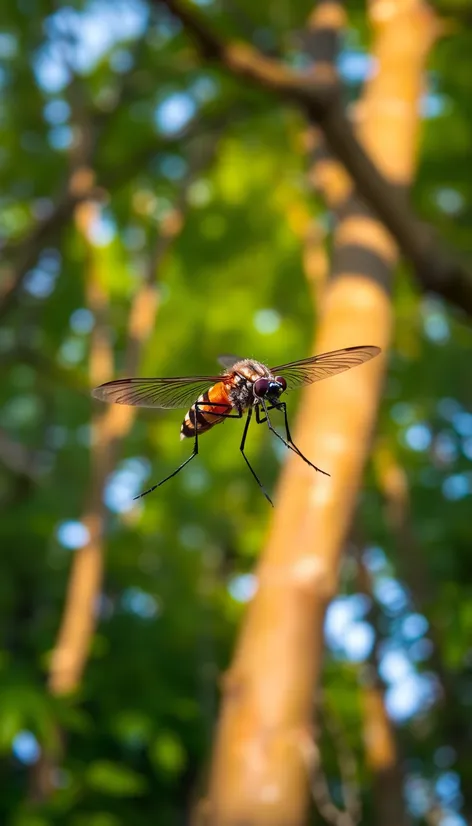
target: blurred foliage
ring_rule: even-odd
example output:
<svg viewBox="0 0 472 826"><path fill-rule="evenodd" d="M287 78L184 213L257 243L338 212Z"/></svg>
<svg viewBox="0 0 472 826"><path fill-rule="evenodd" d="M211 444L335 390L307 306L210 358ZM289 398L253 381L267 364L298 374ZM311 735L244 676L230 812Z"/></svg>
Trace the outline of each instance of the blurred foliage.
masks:
<svg viewBox="0 0 472 826"><path fill-rule="evenodd" d="M93 318L87 306L85 282L89 260L72 221L54 218L43 243L34 238L35 226L53 216L82 151L106 194L89 234L93 259L110 296L109 322L115 340L116 374L123 370L129 305L149 263L161 227L180 195L193 158L210 135L217 140L216 158L186 190L183 229L157 275L160 302L155 329L141 362L141 375L213 374L218 354L231 352L277 363L308 355L315 319L302 264L302 243L308 220L329 221L307 183L301 120L269 97L201 64L180 26L157 3L150 10L138 0L58 3L23 0L3 4L0 13L1 101L0 222L5 280L26 250L35 257L3 318L0 333L1 395L0 430L0 822L10 826L179 824L204 785L217 704L218 676L227 665L235 634L252 586L250 573L265 536L271 513L240 457L238 423L228 422L203 438L199 457L183 473L137 505L130 498L168 473L189 454L189 443L179 441L180 412L141 412L105 490L108 511L105 582L98 607L99 625L78 696L53 700L46 690L47 663L59 625L72 555L84 542L83 516L90 482L90 414L88 359ZM472 759L463 745L470 733L472 599L471 528L472 391L470 380L470 330L439 301L416 293L404 268L395 286L396 333L379 424L379 438L405 472L410 486L412 533L430 582L420 601L412 558L386 520L376 456L368 469L358 517L378 611L379 665L406 762L408 807L418 824L436 800L457 825L463 805L471 815ZM413 195L417 208L471 264L472 180L471 176L472 94L470 3L444 0L439 10L453 23L450 34L433 51L425 96L420 168ZM325 689L358 762L367 823L375 823L362 739L359 678L373 642L368 598L359 596L355 560L349 557L343 572L343 594L329 612ZM228 36L242 36L297 63L297 39L312 4L305 0L256 3L204 3L204 13ZM348 95L355 100L367 69L368 33L364 5L352 2L341 64ZM249 452L271 490L285 455L264 429L249 435ZM63 733L65 752L50 799L36 803L32 794L40 751L60 755L59 728ZM335 799L339 788L335 749L327 742L323 763ZM447 704L440 702L438 663L448 678Z"/></svg>

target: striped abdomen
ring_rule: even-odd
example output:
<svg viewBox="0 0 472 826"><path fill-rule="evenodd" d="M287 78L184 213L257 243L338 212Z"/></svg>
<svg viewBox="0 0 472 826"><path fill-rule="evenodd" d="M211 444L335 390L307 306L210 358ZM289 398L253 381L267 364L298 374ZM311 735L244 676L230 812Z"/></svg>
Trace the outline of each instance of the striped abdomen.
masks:
<svg viewBox="0 0 472 826"><path fill-rule="evenodd" d="M182 424L180 438L192 438L195 434L196 427L199 435L210 429L216 424L224 421L225 415L231 412L232 406L230 402L223 382L219 382L199 396L196 402L190 409L186 415Z"/></svg>

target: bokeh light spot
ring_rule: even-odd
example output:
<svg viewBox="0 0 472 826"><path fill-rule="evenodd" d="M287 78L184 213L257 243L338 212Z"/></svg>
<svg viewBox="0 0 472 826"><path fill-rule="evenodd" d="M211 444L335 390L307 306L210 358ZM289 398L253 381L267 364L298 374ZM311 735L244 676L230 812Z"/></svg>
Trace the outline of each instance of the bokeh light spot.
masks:
<svg viewBox="0 0 472 826"><path fill-rule="evenodd" d="M228 590L233 599L239 602L245 603L252 599L257 589L257 578L252 574L244 574L240 575L237 575L231 578L228 584Z"/></svg>
<svg viewBox="0 0 472 826"><path fill-rule="evenodd" d="M266 335L273 334L280 328L281 320L280 314L275 309L263 309L256 312L253 320L254 326L259 333Z"/></svg>
<svg viewBox="0 0 472 826"><path fill-rule="evenodd" d="M157 106L155 114L155 121L159 131L164 134L171 135L180 132L192 119L196 112L196 104L191 96L182 92L171 94Z"/></svg>
<svg viewBox="0 0 472 826"><path fill-rule="evenodd" d="M90 535L86 526L80 521L69 520L60 524L57 529L56 534L59 543L64 547L71 550L75 550L84 546L90 540Z"/></svg>
<svg viewBox="0 0 472 826"><path fill-rule="evenodd" d="M22 731L18 732L13 741L12 748L13 753L19 761L26 765L32 765L38 761L40 754L40 749L38 741L32 732L23 729Z"/></svg>

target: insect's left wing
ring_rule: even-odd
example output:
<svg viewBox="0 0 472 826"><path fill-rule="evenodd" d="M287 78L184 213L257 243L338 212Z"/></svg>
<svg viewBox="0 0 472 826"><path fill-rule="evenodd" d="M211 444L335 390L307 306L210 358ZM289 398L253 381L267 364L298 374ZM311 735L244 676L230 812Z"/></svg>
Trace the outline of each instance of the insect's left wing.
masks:
<svg viewBox="0 0 472 826"><path fill-rule="evenodd" d="M226 369L230 370L238 361L242 360L241 357L233 355L226 354L218 356L218 363Z"/></svg>
<svg viewBox="0 0 472 826"><path fill-rule="evenodd" d="M350 369L363 363L378 355L382 351L376 346L356 346L338 350L270 368L273 375L284 377L287 383L287 389L292 389L324 379Z"/></svg>
<svg viewBox="0 0 472 826"><path fill-rule="evenodd" d="M195 377L156 378L127 378L110 381L96 388L92 392L93 397L102 401L134 406L156 408L186 408L192 405L205 390L221 380L221 376L197 376Z"/></svg>

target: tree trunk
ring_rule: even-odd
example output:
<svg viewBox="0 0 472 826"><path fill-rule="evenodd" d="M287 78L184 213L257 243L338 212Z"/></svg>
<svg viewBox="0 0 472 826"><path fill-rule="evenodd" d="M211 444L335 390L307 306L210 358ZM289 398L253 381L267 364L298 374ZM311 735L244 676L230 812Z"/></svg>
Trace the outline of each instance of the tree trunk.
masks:
<svg viewBox="0 0 472 826"><path fill-rule="evenodd" d="M223 705L217 733L210 789L210 823L220 826L302 826L306 821L310 798L310 778L316 755L312 734L313 695L320 677L323 649L323 625L327 605L336 592L343 547L355 508L383 384L385 356L357 369L305 389L294 440L305 454L332 477L319 476L297 457L289 456L281 479L271 532L257 569L258 589L246 616L231 667L223 682ZM425 58L436 31L433 15L421 3L398 0L387 5L373 2L370 9L374 33L374 54L378 66L355 113L360 138L381 170L402 188L411 181L417 142L419 104ZM350 185L348 179L341 202L344 217L336 230L332 277L324 293L319 327L312 350L316 353L350 345L376 344L387 350L392 326L390 291L398 249L381 224L348 193Z"/></svg>

